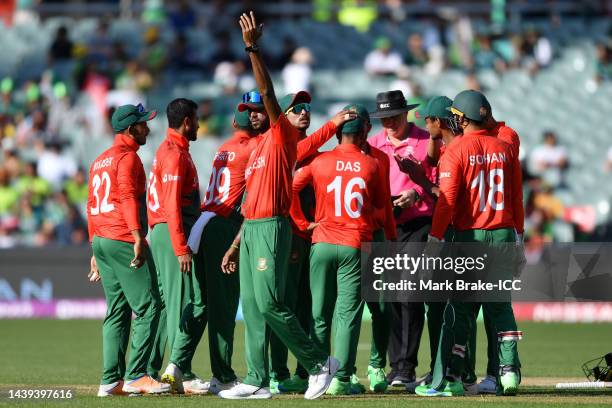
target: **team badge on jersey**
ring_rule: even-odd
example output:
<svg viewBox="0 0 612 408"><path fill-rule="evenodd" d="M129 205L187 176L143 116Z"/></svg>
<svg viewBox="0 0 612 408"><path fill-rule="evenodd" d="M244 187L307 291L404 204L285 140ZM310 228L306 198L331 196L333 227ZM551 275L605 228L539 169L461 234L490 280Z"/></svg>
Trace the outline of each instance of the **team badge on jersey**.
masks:
<svg viewBox="0 0 612 408"><path fill-rule="evenodd" d="M268 270L267 269L268 267L266 258L258 258L257 269L257 270L262 271Z"/></svg>

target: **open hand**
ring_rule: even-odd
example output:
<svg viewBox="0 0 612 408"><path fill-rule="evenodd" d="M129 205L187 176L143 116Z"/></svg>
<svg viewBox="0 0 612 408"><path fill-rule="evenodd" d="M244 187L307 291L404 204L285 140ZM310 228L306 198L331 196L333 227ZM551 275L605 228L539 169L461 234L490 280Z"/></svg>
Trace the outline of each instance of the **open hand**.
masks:
<svg viewBox="0 0 612 408"><path fill-rule="evenodd" d="M252 10L249 14L243 13L240 17L239 23L242 30L244 44L248 47L255 45L258 39L261 37L263 29L263 24L257 25L254 13Z"/></svg>

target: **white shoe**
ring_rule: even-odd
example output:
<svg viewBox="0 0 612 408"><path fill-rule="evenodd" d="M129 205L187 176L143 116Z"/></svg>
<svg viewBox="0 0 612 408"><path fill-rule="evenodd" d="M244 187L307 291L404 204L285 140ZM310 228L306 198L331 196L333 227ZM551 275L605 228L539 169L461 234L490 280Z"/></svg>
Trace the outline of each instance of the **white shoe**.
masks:
<svg viewBox="0 0 612 408"><path fill-rule="evenodd" d="M268 399L272 398L272 394L270 392L268 388L252 386L247 384L240 383L229 389L220 391L218 394L218 396L224 399L231 399L235 400L242 399Z"/></svg>
<svg viewBox="0 0 612 408"><path fill-rule="evenodd" d="M306 391L304 398L310 400L316 399L323 395L329 387L339 367L339 361L333 357L330 356L324 365L317 374L309 376L309 385Z"/></svg>
<svg viewBox="0 0 612 408"><path fill-rule="evenodd" d="M123 383L122 391L130 395L153 394L161 394L168 393L172 390L170 385L156 380L148 375L144 375L137 379Z"/></svg>
<svg viewBox="0 0 612 408"><path fill-rule="evenodd" d="M492 376L488 375L487 374L486 378L481 381L478 385L478 393L483 394L495 394L497 389L497 385L496 378Z"/></svg>
<svg viewBox="0 0 612 408"><path fill-rule="evenodd" d="M182 373L180 369L173 363L169 363L164 373L161 378L161 382L165 383L170 384L173 393L183 394L185 393L183 385L182 377Z"/></svg>
<svg viewBox="0 0 612 408"><path fill-rule="evenodd" d="M199 395L206 394L209 390L210 382L205 382L199 378L195 378L195 379L187 381L182 382L185 394L194 394Z"/></svg>
<svg viewBox="0 0 612 408"><path fill-rule="evenodd" d="M463 382L464 390L464 395L469 396L479 395L479 386L476 382L472 383L467 383Z"/></svg>
<svg viewBox="0 0 612 408"><path fill-rule="evenodd" d="M127 395L122 389L124 382L123 380L120 380L110 384L100 384L99 389L97 395L99 397L107 397L117 395Z"/></svg>
<svg viewBox="0 0 612 408"><path fill-rule="evenodd" d="M222 391L228 390L242 383L238 379L225 383L221 383L217 378L213 376L210 381L206 383L209 387L208 389L210 393L217 395Z"/></svg>

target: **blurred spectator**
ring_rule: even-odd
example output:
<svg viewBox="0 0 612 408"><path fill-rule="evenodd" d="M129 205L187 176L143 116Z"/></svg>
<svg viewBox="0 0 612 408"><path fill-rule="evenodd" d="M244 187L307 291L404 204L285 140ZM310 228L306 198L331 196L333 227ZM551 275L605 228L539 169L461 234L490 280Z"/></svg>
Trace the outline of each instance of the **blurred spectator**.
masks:
<svg viewBox="0 0 612 408"><path fill-rule="evenodd" d="M404 63L409 66L422 66L426 64L428 60L427 54L423 44L423 40L422 36L418 33L414 33L409 36L407 42L407 50L404 55Z"/></svg>
<svg viewBox="0 0 612 408"><path fill-rule="evenodd" d="M414 84L411 80L411 73L410 69L406 66L401 66L398 70L396 79L390 83L389 88L394 89L401 90L404 95L407 99L412 97L414 94Z"/></svg>
<svg viewBox="0 0 612 408"><path fill-rule="evenodd" d="M541 175L546 183L552 186L559 186L562 182L563 172L568 165L568 156L567 149L563 146L558 145L556 134L551 131L546 131L543 136L543 144L537 146L532 150L530 158L530 172L536 175Z"/></svg>
<svg viewBox="0 0 612 408"><path fill-rule="evenodd" d="M86 203L88 194L88 188L86 174L84 168L78 168L78 169L74 176L65 182L63 188L67 195L68 200L70 204L80 206Z"/></svg>
<svg viewBox="0 0 612 408"><path fill-rule="evenodd" d="M224 136L225 128L229 121L228 117L214 113L214 104L211 99L206 99L200 102L198 110L199 123L198 138L217 137Z"/></svg>
<svg viewBox="0 0 612 408"><path fill-rule="evenodd" d="M54 190L57 191L62 187L64 181L72 176L76 173L77 169L76 163L72 157L62 154L62 145L58 142L49 142L38 160L37 173L50 183Z"/></svg>
<svg viewBox="0 0 612 408"><path fill-rule="evenodd" d="M51 45L49 52L49 58L51 62L61 61L70 59L73 55L73 45L72 41L68 38L68 29L64 26L60 26L57 31L56 35Z"/></svg>
<svg viewBox="0 0 612 408"><path fill-rule="evenodd" d="M140 60L151 74L156 74L160 73L167 63L167 48L160 38L159 27L151 26L146 31L144 35L145 46L140 56Z"/></svg>
<svg viewBox="0 0 612 408"><path fill-rule="evenodd" d="M7 172L8 176L10 180L17 178L21 172L22 164L18 156L17 150L13 148L5 148L4 152L4 156L2 160L2 166Z"/></svg>
<svg viewBox="0 0 612 408"><path fill-rule="evenodd" d="M15 211L19 196L18 191L11 184L11 180L8 173L4 167L0 167L0 224L5 224L5 218Z"/></svg>
<svg viewBox="0 0 612 408"><path fill-rule="evenodd" d="M171 48L169 62L171 68L181 71L192 69L201 69L201 66L196 55L190 47L187 37L184 33L181 32L176 35L174 42Z"/></svg>
<svg viewBox="0 0 612 408"><path fill-rule="evenodd" d="M188 0L180 0L173 10L170 11L168 16L174 30L178 33L183 33L189 29L194 27L197 21L196 16L196 12L193 8Z"/></svg>
<svg viewBox="0 0 612 408"><path fill-rule="evenodd" d="M291 62L285 66L282 72L282 77L285 93L296 93L302 90L310 91L310 82L312 74L311 65L313 61L312 55L309 49L305 47L300 47L294 53Z"/></svg>
<svg viewBox="0 0 612 408"><path fill-rule="evenodd" d="M596 54L596 77L595 79L599 82L604 81L608 81L612 80L612 48L605 44L601 43L597 45Z"/></svg>
<svg viewBox="0 0 612 408"><path fill-rule="evenodd" d="M606 168L608 172L612 172L612 147L609 148L607 155Z"/></svg>
<svg viewBox="0 0 612 408"><path fill-rule="evenodd" d="M283 69L286 65L290 63L293 56L297 48L296 44L292 38L288 36L285 36L282 41L282 44L280 53L276 54L269 55L266 61L269 61L269 69L273 71L279 71Z"/></svg>
<svg viewBox="0 0 612 408"><path fill-rule="evenodd" d="M210 64L210 68L213 73L217 66L217 65L223 62L232 62L238 59L231 49L230 36L227 32L221 32L216 37L216 42L213 54L209 57Z"/></svg>
<svg viewBox="0 0 612 408"><path fill-rule="evenodd" d="M48 202L45 211L47 215L46 218L47 229L53 229L57 243L61 245L76 244L81 244L85 242L87 237L86 225L75 206L70 204L65 191L60 191L54 194L54 199Z"/></svg>
<svg viewBox="0 0 612 408"><path fill-rule="evenodd" d="M30 148L50 140L51 136L47 131L47 114L42 110L39 109L35 110L23 120L17 129L17 145L20 147L25 147Z"/></svg>
<svg viewBox="0 0 612 408"><path fill-rule="evenodd" d="M390 75L395 74L402 65L402 60L400 55L396 52L391 50L391 41L385 37L379 37L374 44L375 49L366 56L364 63L364 67L367 73L374 76L379 75Z"/></svg>
<svg viewBox="0 0 612 408"><path fill-rule="evenodd" d="M546 67L551 63L553 55L552 47L550 42L547 38L543 36L535 29L529 29L525 34L521 49L523 57L525 58L525 64L530 72L534 72L539 69Z"/></svg>
<svg viewBox="0 0 612 408"><path fill-rule="evenodd" d="M96 60L98 63L108 64L114 50L113 43L109 33L109 23L105 20L100 20L96 29L92 36L87 41L88 58Z"/></svg>
<svg viewBox="0 0 612 408"><path fill-rule="evenodd" d="M223 88L223 93L229 95L233 95L237 93L246 91L253 88L256 84L251 72L247 70L243 61L238 60L233 62L222 62L217 66L212 80Z"/></svg>
<svg viewBox="0 0 612 408"><path fill-rule="evenodd" d="M42 178L37 174L36 163L32 162L26 162L23 167L23 173L16 181L14 185L16 190L22 197L27 195L32 206L37 207L42 206L45 199L51 194L52 190L50 183L46 180Z"/></svg>
<svg viewBox="0 0 612 408"><path fill-rule="evenodd" d="M486 35L480 35L477 40L477 46L474 55L474 67L477 69L494 69L499 72L503 72L506 67L503 59L492 47L492 41L490 36Z"/></svg>

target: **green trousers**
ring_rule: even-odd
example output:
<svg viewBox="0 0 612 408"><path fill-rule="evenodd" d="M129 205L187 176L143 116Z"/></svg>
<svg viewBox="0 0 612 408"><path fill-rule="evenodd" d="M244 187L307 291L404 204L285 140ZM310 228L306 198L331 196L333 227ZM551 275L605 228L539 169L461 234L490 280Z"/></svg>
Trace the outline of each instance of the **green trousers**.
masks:
<svg viewBox="0 0 612 408"><path fill-rule="evenodd" d="M378 302L365 302L371 314L372 324L372 335L370 353L369 366L376 368L385 368L390 333L391 315L391 310L385 302L380 301ZM386 241L385 234L383 229L374 230L372 241L383 243Z"/></svg>
<svg viewBox="0 0 612 408"><path fill-rule="evenodd" d="M479 304L473 303L456 303L450 302L445 309L444 320L434 372L434 380L431 385L435 387L442 386L443 376L450 375L462 378L468 383L477 380L474 372L475 362L475 341L471 338L475 336L475 326L477 311ZM495 333L495 345L496 352L494 358L495 371L498 381L501 367L508 366L520 368L520 364L516 340L509 340L497 341L497 333L516 331L517 327L510 302L491 302L482 304L483 309L490 318L490 327L491 333ZM504 228L495 230L479 230L455 231L455 242L480 242L494 245L498 243L503 244L515 242L515 233L513 229ZM489 258L488 264L496 268L503 268L501 275L511 277L513 265L508 263L509 256L505 256L498 261ZM514 247L506 245L499 247L501 251L510 251Z"/></svg>
<svg viewBox="0 0 612 408"><path fill-rule="evenodd" d="M320 243L316 243L311 247L310 262L310 285L312 296L313 329L311 334L318 346L329 352L331 350L332 320L334 327L334 356L339 360L340 364L336 377L341 381L348 381L354 370L364 303L361 297L360 250L352 247Z"/></svg>
<svg viewBox="0 0 612 408"><path fill-rule="evenodd" d="M154 226L151 232L151 246L161 288L160 294L165 311L167 344L170 351L169 362L174 363L182 371L184 380L189 380L195 377L192 371L191 363L197 346L201 340L207 321L207 314L204 271L200 262L194 261L191 274L181 273L178 260L173 251L168 228L166 222ZM156 343L159 347L154 351L160 353L162 340L156 338ZM163 327L158 332L158 337L164 338ZM164 359L157 356L152 356L152 360L159 361Z"/></svg>
<svg viewBox="0 0 612 408"><path fill-rule="evenodd" d="M210 359L212 373L220 382L225 383L235 380L236 376L232 367L235 322L239 301L240 292L239 273L225 274L221 271L221 264L224 254L228 250L240 228L240 223L236 220L219 216L215 216L208 222L203 231L197 256L199 264L203 265L206 283L206 292L208 312L208 332Z"/></svg>
<svg viewBox="0 0 612 408"><path fill-rule="evenodd" d="M147 255L147 261L138 269L130 268L130 263L134 256L133 245L129 243L95 236L93 240L93 252L98 266L107 304L107 310L103 325L103 371L101 384L110 384L123 378L127 380L137 379L147 373L147 365L153 345L153 336L157 329L160 310L160 303L154 265L149 251ZM125 360L132 320L132 312L136 316L133 324L129 358L127 365Z"/></svg>
<svg viewBox="0 0 612 408"><path fill-rule="evenodd" d="M244 221L240 249L240 290L245 327L246 362L248 371L243 383L260 387L269 386L269 366L268 347L270 336L270 330L272 330L310 374L316 374L329 356L313 342L302 328L297 317L284 302L284 291L291 245L291 228L287 217L275 217Z"/></svg>
<svg viewBox="0 0 612 408"><path fill-rule="evenodd" d="M285 303L298 318L300 324L306 333L310 333L311 317L311 300L309 282L309 266L310 242L295 234L292 234L292 242L284 293ZM287 366L288 350L282 341L272 332L270 338L270 353L271 377L279 381L281 381L290 377L290 372ZM295 374L304 379L308 378L308 371L298 362L296 369Z"/></svg>
<svg viewBox="0 0 612 408"><path fill-rule="evenodd" d="M447 304L443 302L426 302L426 309L427 325L429 334L430 352L430 371L433 373L435 366L436 357L442 328L445 305Z"/></svg>

